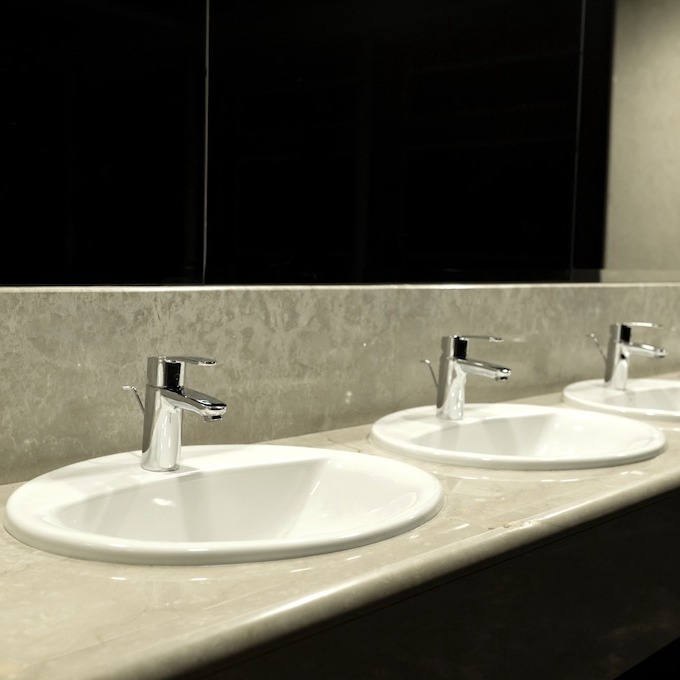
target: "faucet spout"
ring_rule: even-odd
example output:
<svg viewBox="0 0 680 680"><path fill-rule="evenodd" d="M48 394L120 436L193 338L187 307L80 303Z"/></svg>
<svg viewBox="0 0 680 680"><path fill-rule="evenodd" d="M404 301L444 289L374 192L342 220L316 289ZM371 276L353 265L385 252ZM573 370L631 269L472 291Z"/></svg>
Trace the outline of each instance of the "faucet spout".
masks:
<svg viewBox="0 0 680 680"><path fill-rule="evenodd" d="M467 358L467 350L469 338L479 338L492 342L499 342L503 339L493 336L444 336L441 343L442 349L439 368L439 378L436 382L437 386L436 416L444 420L458 420L463 417L465 402L465 387L468 374L492 379L496 381L504 381L510 378L511 369L496 364Z"/></svg>
<svg viewBox="0 0 680 680"><path fill-rule="evenodd" d="M226 411L226 404L215 398L200 392L184 387L185 388L173 389L168 388L161 390L161 396L176 408L192 412L203 417L203 421L210 422L216 420L220 420Z"/></svg>
<svg viewBox="0 0 680 680"><path fill-rule="evenodd" d="M496 381L503 381L508 380L511 374L511 369L498 365L482 361L463 359L459 359L457 362L458 367L466 373L492 379Z"/></svg>
<svg viewBox="0 0 680 680"><path fill-rule="evenodd" d="M179 469L181 449L182 413L186 411L199 415L207 422L220 420L226 411L226 404L211 396L183 386L186 363L205 366L215 365L216 361L194 357L162 357L149 357L147 367L148 378L144 407L144 426L142 446L142 468L151 471L171 471Z"/></svg>
<svg viewBox="0 0 680 680"><path fill-rule="evenodd" d="M629 354L651 358L663 358L667 356L667 350L664 348L642 343L629 343L627 347Z"/></svg>
<svg viewBox="0 0 680 680"><path fill-rule="evenodd" d="M659 324L644 322L626 322L610 324L610 334L607 353L605 359L605 374L604 381L606 386L625 391L627 382L631 356L640 356L650 358L664 358L667 354L666 349L649 344L632 342L632 327L639 327L660 328Z"/></svg>

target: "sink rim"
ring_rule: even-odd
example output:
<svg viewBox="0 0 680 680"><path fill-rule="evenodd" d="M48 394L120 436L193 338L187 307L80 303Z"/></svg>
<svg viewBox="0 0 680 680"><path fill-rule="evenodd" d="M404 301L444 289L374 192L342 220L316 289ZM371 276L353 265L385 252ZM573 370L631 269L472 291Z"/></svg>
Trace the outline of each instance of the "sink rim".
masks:
<svg viewBox="0 0 680 680"><path fill-rule="evenodd" d="M590 379L569 384L562 390L562 398L564 403L586 409L603 413L610 413L638 419L649 420L675 421L680 420L680 410L674 410L651 408L650 409L606 403L588 398L581 393L600 392L614 393L619 391L605 386L603 379ZM659 388L668 387L680 390L680 380L651 378L629 378L627 382L627 391L648 391Z"/></svg>
<svg viewBox="0 0 680 680"><path fill-rule="evenodd" d="M493 403L467 404L463 421L442 421L435 416L435 406L416 407L392 413L377 420L371 427L368 439L379 449L405 456L411 459L433 461L448 466L455 465L470 467L503 470L561 470L603 468L643 461L657 456L665 449L667 442L665 434L657 427L652 424L607 413L570 408L566 406L549 406L503 402ZM563 417L583 422L606 421L619 431L638 431L640 437L646 437L646 443L620 454L582 457L575 456L549 457L506 455L442 448L410 443L398 436L385 431L386 427L399 427L404 420L409 418L421 426L421 434L430 434L470 424L479 424L486 419L515 418L541 414L563 414ZM411 438L419 435L411 434Z"/></svg>
<svg viewBox="0 0 680 680"><path fill-rule="evenodd" d="M444 491L440 480L431 473L408 463L356 451L272 444L250 444L246 445L200 445L183 447L182 465L178 471L160 473L141 470L139 451L129 451L81 461L44 474L26 482L14 491L8 499L3 523L6 531L19 541L39 550L68 557L116 563L177 566L255 562L311 556L368 545L411 531L436 516L444 504ZM396 511L393 515L368 522L362 529L352 528L304 537L254 540L198 541L154 541L124 538L78 530L54 523L53 518L66 507L82 503L101 494L94 493L93 485L104 479L111 484L108 492L133 488L137 485L160 484L167 480L246 466L268 465L277 452L289 457L285 461L326 460L358 474L387 476L392 487L416 494L410 506Z"/></svg>

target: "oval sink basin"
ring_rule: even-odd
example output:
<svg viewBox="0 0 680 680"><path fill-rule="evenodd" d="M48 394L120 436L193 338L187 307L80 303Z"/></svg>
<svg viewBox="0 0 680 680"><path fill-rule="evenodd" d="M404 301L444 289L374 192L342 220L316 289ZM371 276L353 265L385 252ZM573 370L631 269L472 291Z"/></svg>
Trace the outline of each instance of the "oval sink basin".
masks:
<svg viewBox="0 0 680 680"><path fill-rule="evenodd" d="M441 484L434 476L411 465L367 454L300 447L262 444L242 446L183 446L183 466L176 472L160 473L141 470L139 452L121 453L83 461L40 476L21 486L8 498L4 527L17 539L36 548L71 557L123 563L189 565L271 560L324 553L365 545L409 531L435 516L444 501Z"/></svg>
<svg viewBox="0 0 680 680"><path fill-rule="evenodd" d="M680 381L659 379L629 379L625 390L619 390L604 386L604 381L600 379L577 382L567 386L563 391L563 399L566 403L583 408L607 412L630 417L657 420L680 420Z"/></svg>
<svg viewBox="0 0 680 680"><path fill-rule="evenodd" d="M649 424L617 416L557 407L548 407L520 404L470 404L465 406L465 417L459 421L444 421L436 418L434 406L413 408L385 416L374 423L368 436L376 446L398 454L441 463L484 468L524 470L549 470L603 467L635 462L656 456L665 448L665 436L659 429Z"/></svg>

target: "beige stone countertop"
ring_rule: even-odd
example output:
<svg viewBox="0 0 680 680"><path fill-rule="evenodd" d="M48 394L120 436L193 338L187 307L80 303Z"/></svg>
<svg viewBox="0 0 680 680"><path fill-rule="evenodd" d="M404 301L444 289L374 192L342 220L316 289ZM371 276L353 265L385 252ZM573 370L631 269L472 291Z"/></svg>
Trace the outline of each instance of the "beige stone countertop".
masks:
<svg viewBox="0 0 680 680"><path fill-rule="evenodd" d="M665 453L645 462L608 468L558 471L502 471L439 465L409 460L412 464L435 473L445 485L446 499L440 514L415 530L384 541L354 549L317 556L258 563L177 567L121 565L67 558L33 549L0 530L0 679L89 680L129 678L155 680L231 656L286 634L393 596L442 576L470 569L622 509L680 488L680 431L664 428L669 441ZM282 443L384 454L367 442L368 425L278 441ZM559 404L559 393L521 400L528 403ZM8 496L19 484L0 486L2 509Z"/></svg>

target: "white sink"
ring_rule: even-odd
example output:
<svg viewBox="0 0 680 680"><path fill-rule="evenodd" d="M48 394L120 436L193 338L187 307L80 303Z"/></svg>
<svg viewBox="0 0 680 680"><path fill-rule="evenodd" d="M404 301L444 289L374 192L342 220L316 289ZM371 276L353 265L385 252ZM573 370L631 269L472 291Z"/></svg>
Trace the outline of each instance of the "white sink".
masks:
<svg viewBox="0 0 680 680"><path fill-rule="evenodd" d="M176 472L150 472L140 469L139 452L118 453L77 463L37 477L18 488L8 499L4 526L16 539L36 548L71 557L123 563L179 565L214 564L278 559L332 552L379 541L411 530L436 515L444 501L441 484L434 476L406 463L361 453L278 445L251 445L243 446L184 446L182 467Z"/></svg>
<svg viewBox="0 0 680 680"><path fill-rule="evenodd" d="M620 390L605 386L603 380L588 380L568 385L563 391L563 400L574 406L638 418L657 420L680 420L680 381L660 379L628 379L626 389Z"/></svg>
<svg viewBox="0 0 680 680"><path fill-rule="evenodd" d="M375 445L387 451L415 458L449 464L484 468L526 470L549 470L603 467L636 462L657 456L664 449L666 440L661 430L649 424L617 416L560 407L549 407L520 404L466 404L464 419L457 421L444 421L436 418L434 406L413 408L388 415L375 422L368 436Z"/></svg>

